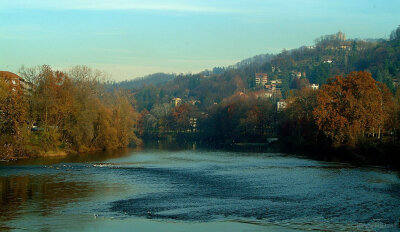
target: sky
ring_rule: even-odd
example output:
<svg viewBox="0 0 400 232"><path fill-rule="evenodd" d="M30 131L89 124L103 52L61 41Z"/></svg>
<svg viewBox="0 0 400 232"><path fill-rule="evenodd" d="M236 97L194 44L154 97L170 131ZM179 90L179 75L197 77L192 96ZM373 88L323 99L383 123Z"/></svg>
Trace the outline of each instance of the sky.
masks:
<svg viewBox="0 0 400 232"><path fill-rule="evenodd" d="M0 69L17 73L21 66L29 67L46 64L58 70L66 70L76 65L84 65L107 72L111 78L118 81L139 77L156 72L177 73L195 73L218 66L227 66L256 55L266 53L278 53L285 49L291 49L306 45L312 45L315 38L340 31L344 32L348 38L388 38L391 32L400 25L400 0L337 0L333 1L313 0L155 0L140 1L136 0L0 0Z"/></svg>

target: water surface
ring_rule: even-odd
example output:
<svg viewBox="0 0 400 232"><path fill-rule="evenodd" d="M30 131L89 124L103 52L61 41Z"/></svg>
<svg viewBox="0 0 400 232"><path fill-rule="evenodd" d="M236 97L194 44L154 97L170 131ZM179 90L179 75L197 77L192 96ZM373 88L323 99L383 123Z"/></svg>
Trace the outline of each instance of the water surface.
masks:
<svg viewBox="0 0 400 232"><path fill-rule="evenodd" d="M267 153L239 152L205 149L186 149L182 150L156 149L152 148L73 156L64 158L42 159L0 164L0 230L59 231L142 231L146 230L157 231L297 231L313 230L334 231L398 231L397 225L400 215L400 179L398 173L381 168L355 167L346 164L321 162L280 153Z"/></svg>

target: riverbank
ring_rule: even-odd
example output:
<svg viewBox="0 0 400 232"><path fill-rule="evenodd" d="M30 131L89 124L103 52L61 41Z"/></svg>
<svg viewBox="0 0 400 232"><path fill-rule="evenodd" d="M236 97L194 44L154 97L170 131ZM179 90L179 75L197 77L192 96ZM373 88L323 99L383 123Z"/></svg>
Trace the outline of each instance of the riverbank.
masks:
<svg viewBox="0 0 400 232"><path fill-rule="evenodd" d="M400 144L393 142L382 143L384 142L364 143L352 147L348 146L339 146L335 147L328 144L308 144L303 146L288 144L281 140L272 145L284 152L295 153L301 153L313 159L324 161L343 162L359 166L381 166L393 169L400 170Z"/></svg>
<svg viewBox="0 0 400 232"><path fill-rule="evenodd" d="M194 136L190 137L168 137L167 139L159 138L156 140L145 140L145 146L158 144L159 148L169 148L176 149L181 148L191 149L199 147L224 150L229 151L258 152L282 152L305 156L316 160L332 162L340 162L347 163L358 166L380 166L400 170L400 145L395 142L390 143L386 142L364 143L357 146L351 147L346 146L334 147L326 143L310 143L306 145L290 144L283 140L271 139L267 139L255 141L223 141L205 140L191 139L197 137Z"/></svg>
<svg viewBox="0 0 400 232"><path fill-rule="evenodd" d="M142 146L142 144L140 144L136 146L132 146L121 147L110 149L82 149L78 151L70 149L63 149L46 151L40 150L36 150L23 153L17 156L10 155L8 156L0 157L0 162L5 162L3 163L22 160L39 159L51 159L68 157L69 156L88 155L97 156L95 155L106 153L118 151L134 149L138 148Z"/></svg>
<svg viewBox="0 0 400 232"><path fill-rule="evenodd" d="M167 149L178 150L183 149L194 150L198 148L219 149L229 151L254 152L284 152L308 157L317 160L335 162L342 162L360 166L380 166L400 170L400 146L396 143L365 143L355 147L342 146L340 147L333 147L326 144L311 143L303 146L299 145L287 144L284 140L268 139L253 141L249 140L233 141L224 141L200 140L195 136L184 137L180 136L174 137L169 136L165 138L159 138L155 140L149 139L144 140L142 146L153 146L162 149ZM0 159L1 163L20 159L39 158L45 158L64 157L70 155L81 154L85 153L90 154L94 154L102 151L104 149L86 149L78 151L72 150L58 150L46 152L42 151L15 157L13 156ZM110 150L117 150L122 148L120 148Z"/></svg>

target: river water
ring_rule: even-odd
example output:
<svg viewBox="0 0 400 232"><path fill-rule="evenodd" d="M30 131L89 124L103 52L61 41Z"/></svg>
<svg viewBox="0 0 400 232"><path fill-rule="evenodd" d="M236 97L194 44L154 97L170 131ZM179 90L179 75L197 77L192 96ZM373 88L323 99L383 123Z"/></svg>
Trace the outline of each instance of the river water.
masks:
<svg viewBox="0 0 400 232"><path fill-rule="evenodd" d="M393 171L377 167L356 167L346 164L321 162L287 154L220 150L210 149L174 149L146 148L104 153L72 156L60 158L28 160L11 163L0 163L0 231L169 231L307 231L311 230L334 231L399 231L400 203L400 175Z"/></svg>

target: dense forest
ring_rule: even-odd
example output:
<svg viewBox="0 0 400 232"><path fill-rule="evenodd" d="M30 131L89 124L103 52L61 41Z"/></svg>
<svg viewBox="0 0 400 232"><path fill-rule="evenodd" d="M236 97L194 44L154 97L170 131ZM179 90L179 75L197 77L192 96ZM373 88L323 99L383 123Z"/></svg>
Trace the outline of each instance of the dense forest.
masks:
<svg viewBox="0 0 400 232"><path fill-rule="evenodd" d="M21 68L20 75L29 85L12 85L4 80L0 80L0 111L1 115L0 128L1 133L0 138L1 145L0 154L0 159L11 159L37 155L91 151L117 148L126 146L130 143L141 143L135 134L137 115L132 105L131 95L125 92L116 90L112 92L105 91L104 81L101 73L82 66L75 67L66 72L52 70L48 65L34 68Z"/></svg>

